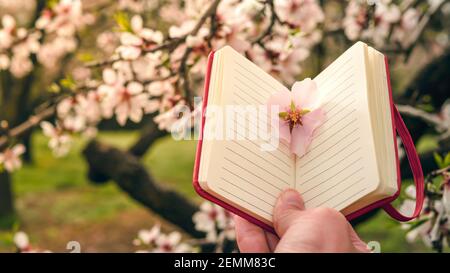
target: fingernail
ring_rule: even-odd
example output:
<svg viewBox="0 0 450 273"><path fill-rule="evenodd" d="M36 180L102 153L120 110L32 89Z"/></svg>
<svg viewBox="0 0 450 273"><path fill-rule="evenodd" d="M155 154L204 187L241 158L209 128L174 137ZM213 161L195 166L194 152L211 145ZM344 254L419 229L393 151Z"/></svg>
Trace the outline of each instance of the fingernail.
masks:
<svg viewBox="0 0 450 273"><path fill-rule="evenodd" d="M282 194L281 199L283 203L291 207L302 209L302 200L299 193L297 191L293 190L287 190Z"/></svg>

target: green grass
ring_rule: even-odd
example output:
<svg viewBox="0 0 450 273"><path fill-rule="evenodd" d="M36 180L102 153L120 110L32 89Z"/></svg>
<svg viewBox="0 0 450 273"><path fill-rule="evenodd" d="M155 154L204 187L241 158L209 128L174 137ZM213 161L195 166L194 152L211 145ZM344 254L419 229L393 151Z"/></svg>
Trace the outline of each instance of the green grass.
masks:
<svg viewBox="0 0 450 273"><path fill-rule="evenodd" d="M34 154L34 164L26 165L13 175L16 204L18 215L18 225L30 234L34 242L41 243L46 243L48 238L63 243L71 238L65 238L67 231L75 229L75 233L83 231L77 227L89 228L94 227L114 229L120 234L125 231L116 226L109 226L121 221L121 215L138 211L143 209L112 183L104 185L96 185L90 184L86 177L87 167L81 152L86 143L80 139L75 139L72 151L64 158L55 158L47 147L47 139L38 133L33 136ZM196 143L192 141L175 141L169 138L165 138L158 141L145 156L142 160L156 180L167 185L192 198L200 200L196 195L191 185L192 172ZM357 230L364 241L380 241L382 252L407 252L428 250L420 244L408 244L405 240L405 232L401 229L399 224L391 220L384 212L380 212L377 216L358 226ZM100 140L117 147L126 148L138 137L137 132L102 132L99 136ZM0 251L11 251L11 233L3 230L0 234ZM421 149L428 149L433 147L433 140L428 139L426 143L421 143ZM112 240L111 244L131 244L131 241L119 242ZM130 227L131 233L135 233L134 227Z"/></svg>

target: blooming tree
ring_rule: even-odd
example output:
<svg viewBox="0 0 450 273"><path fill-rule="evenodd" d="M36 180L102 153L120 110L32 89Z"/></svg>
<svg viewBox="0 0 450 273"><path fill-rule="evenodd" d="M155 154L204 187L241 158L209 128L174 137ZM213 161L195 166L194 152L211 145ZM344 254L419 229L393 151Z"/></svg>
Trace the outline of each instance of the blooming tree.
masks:
<svg viewBox="0 0 450 273"><path fill-rule="evenodd" d="M431 172L426 179L425 197L424 205L421 216L417 219L401 225L407 231L406 238L408 242L412 243L416 241L419 236L425 245L439 252L449 247L450 221L450 153L444 158L436 154L436 159L441 169ZM416 188L411 185L405 191L407 197L401 205L400 210L406 214L412 213L415 205Z"/></svg>
<svg viewBox="0 0 450 273"><path fill-rule="evenodd" d="M40 126L49 140L48 146L53 150L55 156L64 156L69 150L74 134L93 139L102 120L114 119L120 127L131 123L142 124L142 136L134 146L121 159L140 167L134 158L142 156L156 138L163 136L175 125L188 124L199 112L199 104L193 97L200 94L208 53L225 45L230 45L263 69L289 85L302 76L323 70L323 58L333 54L329 48L347 47L357 40L364 40L399 62L409 60L416 48L426 48L429 58L443 59L448 49L448 19L450 5L442 0L416 1L412 0L346 1L286 0L144 0L96 1L88 4L80 0L19 1L0 0L0 87L2 98L0 102L0 165L4 171L0 177L0 195L9 195L2 200L10 200L9 174L21 167L21 155L25 152L24 139L34 127ZM418 95L409 89L398 96L398 101L410 104L399 107L404 115L430 123L438 134L441 147L449 147L449 103L425 101L427 97L420 88ZM205 204L200 207L200 213L186 212L194 221L190 230L216 242L231 240L226 213L211 205ZM96 157L107 151L117 155L120 151L103 149L93 140L85 150L91 179L103 182L111 178L133 197L154 210L164 212L166 208L155 205L151 197L136 193L136 189L121 181L124 176L104 171L102 166L95 165L103 161L90 158L94 148ZM139 235L141 243L152 245L160 251L182 249L174 247L182 239L175 233L153 237L155 230ZM11 87L17 85L20 91L15 114L10 114ZM141 187L155 190L154 182L143 170ZM163 215L176 224L181 223L182 216ZM31 102L27 101L37 87L39 96ZM179 114L185 109L191 109L187 117ZM106 160L120 160L116 157L105 157ZM424 133L418 131L416 140ZM209 221L213 214L215 221ZM170 193L171 198L178 195ZM190 208L199 208L191 204Z"/></svg>

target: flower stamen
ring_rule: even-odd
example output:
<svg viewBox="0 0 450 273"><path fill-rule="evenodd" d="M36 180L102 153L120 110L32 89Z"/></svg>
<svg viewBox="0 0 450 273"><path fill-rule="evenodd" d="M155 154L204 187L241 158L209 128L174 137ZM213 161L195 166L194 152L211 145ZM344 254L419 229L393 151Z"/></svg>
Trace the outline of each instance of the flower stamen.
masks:
<svg viewBox="0 0 450 273"><path fill-rule="evenodd" d="M303 116L310 112L310 110L306 109L297 108L294 102L292 100L291 102L290 108L288 111L279 113L279 117L288 123L291 134L294 127L299 126L303 126Z"/></svg>

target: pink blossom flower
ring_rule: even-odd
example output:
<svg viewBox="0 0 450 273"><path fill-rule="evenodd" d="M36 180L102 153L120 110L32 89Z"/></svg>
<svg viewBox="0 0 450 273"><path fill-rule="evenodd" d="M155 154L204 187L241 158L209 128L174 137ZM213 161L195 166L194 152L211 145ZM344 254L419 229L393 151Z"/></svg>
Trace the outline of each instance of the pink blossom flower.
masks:
<svg viewBox="0 0 450 273"><path fill-rule="evenodd" d="M292 88L292 93L285 89L274 94L269 99L268 103L271 113L271 107L279 107L279 130L280 138L290 143L290 151L300 157L305 154L312 140L313 134L316 128L320 126L325 121L325 112L320 108L318 91L316 83L312 80L308 78L304 80L295 83Z"/></svg>
<svg viewBox="0 0 450 273"><path fill-rule="evenodd" d="M13 56L11 60L10 67L10 72L17 78L21 78L28 74L33 68L33 65L31 61L28 57L21 57Z"/></svg>
<svg viewBox="0 0 450 273"><path fill-rule="evenodd" d="M180 101L180 102L168 110L159 114L152 119L158 124L158 128L161 130L165 130L169 131L171 130L173 125L177 122L179 118L179 114L186 105L184 101ZM161 106L162 108L164 105L164 101Z"/></svg>
<svg viewBox="0 0 450 273"><path fill-rule="evenodd" d="M23 231L19 231L15 233L13 239L15 245L20 252L24 252L29 251L31 250L31 246L30 244L28 235L24 232Z"/></svg>
<svg viewBox="0 0 450 273"><path fill-rule="evenodd" d="M192 252L192 249L190 245L181 242L182 237L180 232L174 231L167 235L165 234L160 234L156 239L155 244L156 242L156 247L153 251L153 252L162 253L181 253Z"/></svg>
<svg viewBox="0 0 450 273"><path fill-rule="evenodd" d="M131 18L131 24L132 32L123 32L120 37L120 41L122 45L117 48L117 52L126 60L134 60L138 58L141 54L143 49L150 49L159 44L163 42L163 34L159 31L155 31L148 28L144 28L144 23L142 17L136 15Z"/></svg>
<svg viewBox="0 0 450 273"><path fill-rule="evenodd" d="M44 135L50 138L48 144L49 148L53 151L53 153L56 157L60 157L65 155L69 152L71 145L72 141L70 136L58 125L54 126L49 122L44 121L40 123Z"/></svg>
<svg viewBox="0 0 450 273"><path fill-rule="evenodd" d="M138 244L140 244L142 243L146 245L154 244L155 243L157 238L160 236L161 232L161 226L158 224L156 224L152 229L148 230L143 229L138 232Z"/></svg>
<svg viewBox="0 0 450 273"><path fill-rule="evenodd" d="M345 10L345 17L343 20L343 25L345 33L348 38L353 41L357 39L361 35L361 31L367 20L367 11L365 6L363 6L361 2L355 1L350 1Z"/></svg>
<svg viewBox="0 0 450 273"><path fill-rule="evenodd" d="M308 33L315 29L318 24L325 20L324 14L321 8L318 4L316 0L277 0L274 2L277 11L281 19L293 25L300 27L302 32Z"/></svg>
<svg viewBox="0 0 450 273"><path fill-rule="evenodd" d="M25 151L25 146L21 144L17 144L11 148L8 148L1 153L0 154L0 165L3 165L7 172L12 172L20 168L21 168L22 164L20 157Z"/></svg>
<svg viewBox="0 0 450 273"><path fill-rule="evenodd" d="M193 221L195 225L196 230L201 231L206 233L206 239L212 242L216 241L220 236L224 236L230 240L234 239L234 223L229 213L221 207L215 204L208 202L203 202L200 207L200 210L193 215Z"/></svg>
<svg viewBox="0 0 450 273"><path fill-rule="evenodd" d="M403 47L407 47L410 42L408 38L408 36L417 26L419 22L420 14L420 13L417 9L413 8L408 8L410 9L406 10L402 16L399 26L395 28L392 37L395 41L397 41L401 43Z"/></svg>
<svg viewBox="0 0 450 273"><path fill-rule="evenodd" d="M143 87L140 83L136 82L130 82L126 87L119 90L114 98L115 108L115 112L117 120L120 125L125 125L127 118L135 122L140 122L143 116L143 108L145 108L146 103L148 100L148 94L143 93Z"/></svg>
<svg viewBox="0 0 450 273"><path fill-rule="evenodd" d="M140 122L149 103L150 99L149 100L150 95L146 92L144 92L144 88L141 83L134 81L129 82L125 84L125 80L121 73L118 73L111 69L105 69L103 72L103 79L106 83L99 87L98 92L104 98L102 102L103 111L103 115L110 118L114 112L118 123L123 126L126 122L128 118L134 122Z"/></svg>
<svg viewBox="0 0 450 273"><path fill-rule="evenodd" d="M5 54L0 54L0 70L5 70L9 68L10 62L9 57Z"/></svg>
<svg viewBox="0 0 450 273"><path fill-rule="evenodd" d="M194 28L196 24L196 21L194 20L184 21L180 26L171 26L169 29L169 36L172 38L179 38L191 32Z"/></svg>
<svg viewBox="0 0 450 273"><path fill-rule="evenodd" d="M136 35L128 32L125 32L121 34L120 40L122 45L121 46L117 48L117 52L126 60L133 60L139 57L142 51L141 47L142 47L143 43L141 39Z"/></svg>
<svg viewBox="0 0 450 273"><path fill-rule="evenodd" d="M107 31L100 33L97 38L96 42L98 49L102 50L106 53L109 54L113 53L116 48L118 41L118 35L115 33L110 31Z"/></svg>

